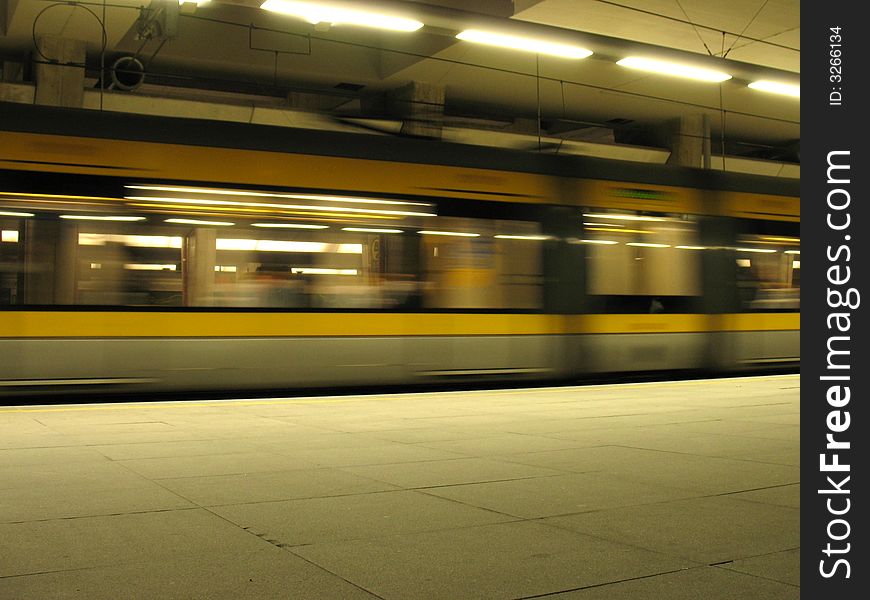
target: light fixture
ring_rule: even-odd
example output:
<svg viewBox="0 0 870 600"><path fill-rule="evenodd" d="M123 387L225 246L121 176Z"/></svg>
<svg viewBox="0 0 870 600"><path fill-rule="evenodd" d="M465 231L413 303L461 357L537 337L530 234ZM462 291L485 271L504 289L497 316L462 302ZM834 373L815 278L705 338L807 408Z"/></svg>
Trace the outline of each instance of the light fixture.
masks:
<svg viewBox="0 0 870 600"><path fill-rule="evenodd" d="M749 88L767 92L799 98L800 96L800 86L791 84L766 80L760 80L747 84Z"/></svg>
<svg viewBox="0 0 870 600"><path fill-rule="evenodd" d="M2 230L0 233L0 242L15 243L19 242L19 232L16 230Z"/></svg>
<svg viewBox="0 0 870 600"><path fill-rule="evenodd" d="M351 25L396 31L410 32L418 30L424 26L422 22L412 19L368 11L348 8L336 4L279 0L267 0L261 4L261 9L301 18L312 24L327 23L334 25Z"/></svg>
<svg viewBox="0 0 870 600"><path fill-rule="evenodd" d="M146 220L146 217L136 216L121 216L113 215L107 216L85 215L73 215L65 214L58 217L62 219L73 220L109 221L129 222Z"/></svg>
<svg viewBox="0 0 870 600"><path fill-rule="evenodd" d="M182 237L178 236L129 235L96 233L79 233L78 240L78 245L104 245L107 243L117 243L131 247L154 248L173 248L180 249L182 246Z"/></svg>
<svg viewBox="0 0 870 600"><path fill-rule="evenodd" d="M231 222L216 221L192 219L178 218L165 219L165 222L179 224L221 226L231 226L235 224Z"/></svg>
<svg viewBox="0 0 870 600"><path fill-rule="evenodd" d="M465 41L487 45L495 46L547 55L573 59L583 59L593 54L593 52L585 48L573 45L511 35L490 32L470 29L457 34L456 38Z"/></svg>
<svg viewBox="0 0 870 600"><path fill-rule="evenodd" d="M793 269L800 269L800 261L798 260L794 260L793 263Z"/></svg>
<svg viewBox="0 0 870 600"><path fill-rule="evenodd" d="M373 233L379 233L398 234L403 233L403 230L393 229L364 228L356 227L343 227L342 231L354 232Z"/></svg>
<svg viewBox="0 0 870 600"><path fill-rule="evenodd" d="M776 253L776 250L772 249L750 248L735 248L735 250L739 252L762 253Z"/></svg>
<svg viewBox="0 0 870 600"><path fill-rule="evenodd" d="M800 255L800 250L788 250L784 252L784 254L793 255Z"/></svg>
<svg viewBox="0 0 870 600"><path fill-rule="evenodd" d="M32 213L23 212L5 211L0 211L0 216L17 217L32 217L35 215Z"/></svg>
<svg viewBox="0 0 870 600"><path fill-rule="evenodd" d="M416 232L422 235L434 235L445 236L468 237L478 237L481 235L477 233L451 232L445 231L421 230L421 231Z"/></svg>
<svg viewBox="0 0 870 600"><path fill-rule="evenodd" d="M263 228L277 228L300 229L311 229L313 230L328 229L329 227L325 225L301 224L295 223L253 223L251 226Z"/></svg>
<svg viewBox="0 0 870 600"><path fill-rule="evenodd" d="M723 72L697 67L691 65L642 57L631 56L620 60L616 64L624 67L667 75L709 82L720 82L731 79L731 75Z"/></svg>
<svg viewBox="0 0 870 600"><path fill-rule="evenodd" d="M676 249L691 250L704 250L708 248L701 246L699 246L698 246L679 245L675 247Z"/></svg>
<svg viewBox="0 0 870 600"><path fill-rule="evenodd" d="M668 248L672 246L665 244L652 243L638 242L631 242L626 244L628 246L640 247L657 248Z"/></svg>

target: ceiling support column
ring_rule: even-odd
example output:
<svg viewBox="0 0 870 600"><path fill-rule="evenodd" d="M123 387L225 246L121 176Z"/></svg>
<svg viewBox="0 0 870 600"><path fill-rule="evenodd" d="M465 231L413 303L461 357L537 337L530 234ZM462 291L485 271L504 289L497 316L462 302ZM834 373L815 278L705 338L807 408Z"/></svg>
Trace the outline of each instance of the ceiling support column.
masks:
<svg viewBox="0 0 870 600"><path fill-rule="evenodd" d="M35 104L79 108L83 107L86 48L85 42L56 36L42 36L37 39L38 49L34 56L35 76L36 85Z"/></svg>
<svg viewBox="0 0 870 600"><path fill-rule="evenodd" d="M441 86L424 82L412 82L407 85L391 93L391 102L395 107L399 117L403 119L401 133L405 135L437 139L441 138L442 132L445 97L445 89Z"/></svg>
<svg viewBox="0 0 870 600"><path fill-rule="evenodd" d="M709 169L711 148L710 135L710 125L707 115L701 114L693 114L684 116L668 124L669 130L669 145L671 152L668 164L697 168Z"/></svg>

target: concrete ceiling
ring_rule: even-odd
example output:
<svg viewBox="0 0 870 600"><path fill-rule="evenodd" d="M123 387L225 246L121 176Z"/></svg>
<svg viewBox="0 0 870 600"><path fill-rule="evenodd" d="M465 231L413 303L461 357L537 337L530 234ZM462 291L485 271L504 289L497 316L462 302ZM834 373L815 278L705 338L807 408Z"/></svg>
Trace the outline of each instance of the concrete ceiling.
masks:
<svg viewBox="0 0 870 600"><path fill-rule="evenodd" d="M285 100L289 91L312 99L313 104L346 116L367 116L383 94L414 81L445 87L447 118L476 120L493 128L539 118L551 130L594 129L595 124L640 137L669 120L692 114L706 114L713 129L714 144L764 149L799 148L800 100L748 90L747 80L758 75L799 82L800 0L497 0L420 2L386 0L378 5L415 15L427 25L414 33L395 33L336 26L327 29L259 9L260 0L216 0L180 15L176 31L142 40L139 0L91 0L78 6L45 0L0 0L0 53L7 60L27 61L32 56L33 36L54 35L86 40L91 78L96 81L101 58L108 64L123 54L136 54L146 65L148 82L175 87L232 91ZM509 26L534 35L576 41L596 52L589 60L573 61L475 45L455 40L454 33L471 23L484 27ZM700 83L631 71L615 65L615 59L628 53L670 51L687 58L706 61L736 75L724 84ZM101 23L105 23L106 45L102 51Z"/></svg>

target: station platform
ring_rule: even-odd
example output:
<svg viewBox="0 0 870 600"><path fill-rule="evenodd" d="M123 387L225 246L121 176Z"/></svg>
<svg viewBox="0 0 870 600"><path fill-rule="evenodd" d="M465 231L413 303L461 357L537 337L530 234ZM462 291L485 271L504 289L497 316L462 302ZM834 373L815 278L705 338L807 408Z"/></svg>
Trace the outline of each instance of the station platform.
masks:
<svg viewBox="0 0 870 600"><path fill-rule="evenodd" d="M374 599L550 598L559 600L640 599L799 599L799 375L784 375L636 384L386 395L0 407L0 599L168 599Z"/></svg>

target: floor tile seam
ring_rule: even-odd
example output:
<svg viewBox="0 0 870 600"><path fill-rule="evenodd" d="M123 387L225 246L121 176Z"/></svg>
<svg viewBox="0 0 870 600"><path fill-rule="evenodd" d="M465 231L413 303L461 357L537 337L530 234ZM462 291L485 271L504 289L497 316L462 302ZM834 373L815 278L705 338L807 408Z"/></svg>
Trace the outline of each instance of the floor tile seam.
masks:
<svg viewBox="0 0 870 600"><path fill-rule="evenodd" d="M487 527L510 525L520 525L530 523L534 523L535 519L526 519L489 510L488 511L501 516L510 517L504 520L491 521L483 523L475 523L459 526L445 526L396 532L327 540L298 544L284 544L282 547L295 553L299 549L332 544L343 544L357 542L376 541L399 537L424 535L448 532L456 532Z"/></svg>
<svg viewBox="0 0 870 600"><path fill-rule="evenodd" d="M714 563L710 563L699 561L697 557L690 556L675 552L667 552L658 548L650 548L622 539L615 539L611 537L606 537L600 534L584 531L555 523L543 522L554 517L545 517L538 520L543 525L604 541L611 543L638 549L668 557L672 559L676 558L681 560L685 560L703 566L715 566L724 562L732 562L736 560L742 560L747 557L732 559L718 560ZM774 554L778 552L787 551L784 549L762 554Z"/></svg>
<svg viewBox="0 0 870 600"><path fill-rule="evenodd" d="M753 488L742 490L724 492L714 495L720 497L725 497L748 493L752 492L772 490L798 485L800 485L800 478L797 481ZM796 508L791 506L779 503L759 500L755 500L747 498L734 498L734 499L755 504L761 504L777 506L788 508Z"/></svg>
<svg viewBox="0 0 870 600"><path fill-rule="evenodd" d="M259 535L255 533L248 528L244 527L222 515L203 506L204 510L235 528L244 532L252 536L269 545L277 548L301 559L305 562L322 571L337 578L358 589L380 600L384 600L383 597L355 582L313 561L290 550L290 546L278 544L265 538L265 534Z"/></svg>
<svg viewBox="0 0 870 600"><path fill-rule="evenodd" d="M4 575L0 574L0 581L26 577L32 577L64 573L72 573L122 565L133 564L137 564L134 562L128 562L124 562L100 564L64 569L57 569L27 573L21 573L9 575Z"/></svg>
<svg viewBox="0 0 870 600"><path fill-rule="evenodd" d="M783 466L796 466L794 465L785 465L768 461L763 461L731 456L725 456L701 454L671 450L666 450L654 448L648 448L623 444L612 444L609 446L637 450L642 450L667 454L672 454L684 456L688 456L721 460L728 460L761 464Z"/></svg>
<svg viewBox="0 0 870 600"><path fill-rule="evenodd" d="M0 526L55 522L60 521L69 521L87 519L119 517L133 515L153 514L199 510L205 508L191 502L192 506L185 506L181 507L130 511L110 513L106 513L86 515L78 515L62 517L55 517L43 519L38 519L4 522L0 523Z"/></svg>
<svg viewBox="0 0 870 600"><path fill-rule="evenodd" d="M677 569L667 570L656 573L632 577L585 586L571 588L534 595L517 597L512 600L535 600L541 598L546 598L566 593L604 587L617 584L653 578L665 575L680 573L691 570L707 568L706 565L699 565Z"/></svg>
<svg viewBox="0 0 870 600"><path fill-rule="evenodd" d="M739 569L733 566L735 559L714 564L709 566L715 568L734 573L738 573L742 575L749 576L768 581L770 581L795 588L801 588L800 584L795 584L768 576ZM749 557L743 557L737 560L741 561L749 559L761 557L798 549L801 547L796 547Z"/></svg>
<svg viewBox="0 0 870 600"><path fill-rule="evenodd" d="M345 498L359 496L370 496L376 494L386 494L398 492L403 492L416 491L418 490L396 487L396 489L378 490L373 490L364 492L337 494L333 494L314 496L294 497L277 499L259 500L213 504L205 503L198 503L193 500L189 500L204 509L215 509L238 506L257 505L273 504L277 503L340 498Z"/></svg>

